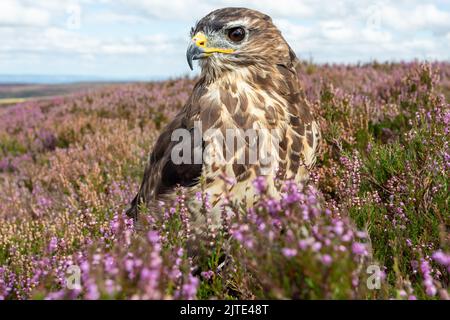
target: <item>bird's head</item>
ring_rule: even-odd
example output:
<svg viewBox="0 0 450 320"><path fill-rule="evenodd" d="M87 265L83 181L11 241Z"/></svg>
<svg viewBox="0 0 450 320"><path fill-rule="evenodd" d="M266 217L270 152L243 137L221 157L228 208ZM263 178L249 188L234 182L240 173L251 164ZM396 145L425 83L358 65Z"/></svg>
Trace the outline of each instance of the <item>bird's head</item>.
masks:
<svg viewBox="0 0 450 320"><path fill-rule="evenodd" d="M254 10L243 8L226 8L213 11L199 21L191 31L191 40L187 50L187 59L189 66L193 70L193 60L198 60L203 70L220 72L226 70L232 70L241 66L258 65L286 63L295 59L295 55L269 16Z"/></svg>

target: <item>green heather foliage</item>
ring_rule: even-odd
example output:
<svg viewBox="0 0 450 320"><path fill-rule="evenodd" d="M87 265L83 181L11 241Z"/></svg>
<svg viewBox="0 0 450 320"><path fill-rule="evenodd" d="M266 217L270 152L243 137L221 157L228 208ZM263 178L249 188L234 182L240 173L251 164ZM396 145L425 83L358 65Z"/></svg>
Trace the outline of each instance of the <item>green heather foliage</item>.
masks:
<svg viewBox="0 0 450 320"><path fill-rule="evenodd" d="M318 163L307 186L289 181L276 181L282 197L274 200L266 194L266 182L262 176L253 182L260 199L252 208L225 200L222 210L223 226L217 230L206 224L202 238L196 237L191 227L183 188L174 203L161 203L161 214L147 212L139 231L124 215L124 210L137 189L148 154L159 131L187 100L195 81L183 79L143 84L117 85L48 100L32 100L0 108L0 299L366 299L449 299L450 245L449 197L450 65L446 63L421 64L417 63L346 65L317 65L302 63L298 71L304 96L314 109L322 129L324 138ZM66 287L66 278L80 270L80 287ZM211 207L206 192L196 195L203 204L201 214L207 214Z"/></svg>

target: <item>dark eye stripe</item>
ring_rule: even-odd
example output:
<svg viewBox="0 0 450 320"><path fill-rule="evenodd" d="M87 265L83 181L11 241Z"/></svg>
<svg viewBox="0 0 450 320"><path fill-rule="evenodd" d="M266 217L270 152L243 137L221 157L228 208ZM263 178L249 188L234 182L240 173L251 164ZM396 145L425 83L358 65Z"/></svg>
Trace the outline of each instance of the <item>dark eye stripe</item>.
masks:
<svg viewBox="0 0 450 320"><path fill-rule="evenodd" d="M196 35L194 34L201 31L206 32L216 32L223 29L225 25L225 23L220 21L200 21L200 22L196 24L195 28L192 28L191 35Z"/></svg>
<svg viewBox="0 0 450 320"><path fill-rule="evenodd" d="M214 22L209 25L209 26L213 31L217 31L221 30L224 26L224 24L223 23L215 22Z"/></svg>

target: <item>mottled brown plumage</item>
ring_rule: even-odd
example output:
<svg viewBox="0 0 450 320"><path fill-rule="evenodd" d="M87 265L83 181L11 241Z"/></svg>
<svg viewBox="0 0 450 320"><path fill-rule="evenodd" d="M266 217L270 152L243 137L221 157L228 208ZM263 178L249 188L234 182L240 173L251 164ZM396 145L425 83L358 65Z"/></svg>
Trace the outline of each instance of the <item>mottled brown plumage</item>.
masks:
<svg viewBox="0 0 450 320"><path fill-rule="evenodd" d="M186 105L162 132L156 142L145 171L140 189L132 203L128 214L136 218L140 203L153 208L159 200L173 199L177 185L187 187L188 197L194 198L194 194L201 189L199 182L201 177L214 205L219 206L222 193L228 189L236 200L246 201L249 206L255 200L251 183L257 176L263 174L268 176L269 192L276 193L273 183L276 170L283 173L284 177L302 181L307 179L309 168L314 165L320 136L319 129L306 102L302 97L295 67L297 60L294 53L268 16L253 10L241 8L226 8L212 12L199 21L192 31L193 42L188 51L188 61L195 54L203 71ZM242 141L242 148L231 151L225 146L217 146L204 135L200 148L205 156L212 160L219 153L232 156L225 163L214 160L210 163L175 165L171 158L171 152L178 141L170 141L173 130L182 128L194 132L194 121L201 121L204 134L207 129L215 129L226 135L226 129L232 129L237 133L234 141ZM265 163L259 159L256 163L248 162L253 140L245 135L246 129L262 130L267 129L272 131L255 139L262 151L272 154L278 149L274 161ZM230 32L241 27L237 34L243 30L246 36L238 42L231 41ZM219 178L223 175L234 178L236 182L232 187ZM203 223L202 217L193 217L194 223ZM244 163L236 161L242 154L246 155ZM213 221L220 224L220 215L214 215ZM195 206L195 199L189 204Z"/></svg>

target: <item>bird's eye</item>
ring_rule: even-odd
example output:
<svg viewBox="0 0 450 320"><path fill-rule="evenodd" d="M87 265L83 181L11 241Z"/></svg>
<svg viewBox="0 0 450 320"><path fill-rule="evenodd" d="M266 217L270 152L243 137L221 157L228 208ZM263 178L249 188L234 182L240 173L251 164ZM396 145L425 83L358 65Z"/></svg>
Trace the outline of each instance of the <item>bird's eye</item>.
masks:
<svg viewBox="0 0 450 320"><path fill-rule="evenodd" d="M245 37L245 30L241 27L236 27L228 30L228 36L230 40L234 42L238 42L242 41Z"/></svg>

